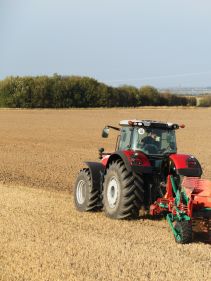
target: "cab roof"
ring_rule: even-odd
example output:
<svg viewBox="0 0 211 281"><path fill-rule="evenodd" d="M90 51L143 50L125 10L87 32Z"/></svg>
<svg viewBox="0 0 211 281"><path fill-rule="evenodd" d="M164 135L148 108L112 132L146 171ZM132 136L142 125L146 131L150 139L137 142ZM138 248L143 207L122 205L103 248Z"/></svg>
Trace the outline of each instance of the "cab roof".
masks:
<svg viewBox="0 0 211 281"><path fill-rule="evenodd" d="M128 120L121 120L119 124L121 126L133 126L140 127L154 128L167 129L178 129L180 126L177 124L166 122L150 120L143 120L132 119Z"/></svg>

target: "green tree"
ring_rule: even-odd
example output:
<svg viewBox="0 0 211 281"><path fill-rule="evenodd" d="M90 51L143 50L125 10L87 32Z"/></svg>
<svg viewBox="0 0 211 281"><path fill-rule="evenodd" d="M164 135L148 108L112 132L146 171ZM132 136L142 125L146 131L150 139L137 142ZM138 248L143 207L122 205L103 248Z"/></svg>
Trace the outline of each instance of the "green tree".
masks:
<svg viewBox="0 0 211 281"><path fill-rule="evenodd" d="M139 98L142 105L152 105L150 106L156 105L160 105L160 97L159 93L157 89L151 86L144 86L139 89Z"/></svg>

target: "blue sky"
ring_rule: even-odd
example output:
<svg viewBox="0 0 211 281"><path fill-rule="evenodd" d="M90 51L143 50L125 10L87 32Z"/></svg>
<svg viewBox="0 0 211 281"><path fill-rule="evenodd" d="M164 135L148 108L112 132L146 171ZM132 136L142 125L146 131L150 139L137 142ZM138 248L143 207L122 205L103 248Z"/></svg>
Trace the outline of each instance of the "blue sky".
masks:
<svg viewBox="0 0 211 281"><path fill-rule="evenodd" d="M74 75L89 76L113 86L128 84L139 87L148 84L159 87L211 86L211 1L205 0L110 0L0 0L0 79L13 75L51 75L55 73L66 75Z"/></svg>

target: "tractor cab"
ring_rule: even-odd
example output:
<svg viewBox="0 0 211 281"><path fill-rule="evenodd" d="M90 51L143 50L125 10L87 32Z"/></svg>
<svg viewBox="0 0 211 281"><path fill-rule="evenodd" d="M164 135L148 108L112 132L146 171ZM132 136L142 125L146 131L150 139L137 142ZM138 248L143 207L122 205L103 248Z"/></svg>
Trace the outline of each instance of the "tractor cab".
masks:
<svg viewBox="0 0 211 281"><path fill-rule="evenodd" d="M149 120L122 120L119 124L122 128L111 127L113 126L108 126L104 128L102 136L107 137L109 132L109 128L121 131L117 139L116 150L119 151L132 150L136 152L142 152L148 156L160 157L169 155L170 154L177 153L177 148L176 141L175 130L179 128L179 125L170 123L163 123L155 121Z"/></svg>
<svg viewBox="0 0 211 281"><path fill-rule="evenodd" d="M177 152L176 139L175 134L175 130L178 125L157 123L148 121L145 127L146 122L130 122L133 124L128 124L128 126L122 125L120 137L119 142L118 150L126 150L131 149L135 151L140 151L149 156L159 156L171 154Z"/></svg>

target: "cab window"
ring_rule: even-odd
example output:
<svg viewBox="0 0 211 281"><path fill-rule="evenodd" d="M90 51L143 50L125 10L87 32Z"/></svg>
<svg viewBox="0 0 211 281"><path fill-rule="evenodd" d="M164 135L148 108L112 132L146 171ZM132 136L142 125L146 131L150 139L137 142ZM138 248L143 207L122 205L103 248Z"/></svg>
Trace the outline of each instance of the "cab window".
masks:
<svg viewBox="0 0 211 281"><path fill-rule="evenodd" d="M120 133L119 148L119 150L126 150L130 149L130 143L132 131L132 128L128 127L122 127Z"/></svg>

